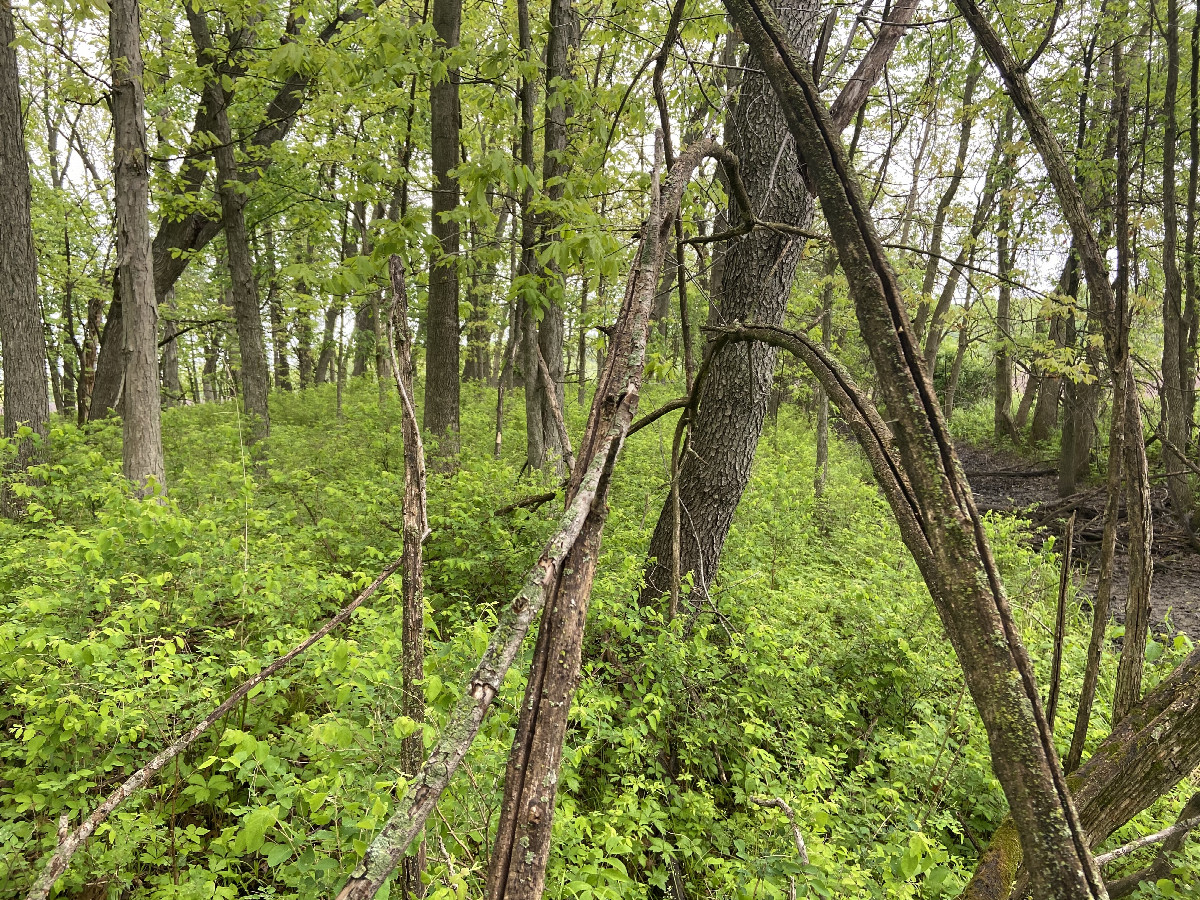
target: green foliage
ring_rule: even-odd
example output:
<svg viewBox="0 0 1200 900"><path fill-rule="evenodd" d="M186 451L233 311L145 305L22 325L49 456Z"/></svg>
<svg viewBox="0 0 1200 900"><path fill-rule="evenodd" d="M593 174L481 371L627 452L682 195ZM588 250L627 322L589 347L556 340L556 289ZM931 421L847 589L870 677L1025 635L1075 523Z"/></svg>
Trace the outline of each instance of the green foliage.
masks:
<svg viewBox="0 0 1200 900"><path fill-rule="evenodd" d="M975 850L1005 812L982 732L927 594L857 453L839 443L825 495L816 502L808 483L814 455L809 430L785 410L766 435L711 597L685 594L685 614L668 624L658 606L635 603L648 528L667 489L662 446L674 425L665 420L632 440L618 470L562 774L548 891L554 897L650 897L681 876L698 896L784 897L793 878L800 897L952 897L969 875ZM0 523L0 670L5 728L0 735L0 897L18 897L54 841L61 815L76 823L113 787L217 703L231 687L303 638L398 553L402 470L397 405L356 379L337 420L332 389L274 398L271 455L259 462L242 454L236 409L217 403L171 411L164 422L171 492L165 504L129 500L119 476L118 426L56 427L23 523ZM410 776L398 766L400 742L418 726L400 714L398 674L401 627L397 580L339 630L258 690L102 827L61 883L71 893L90 883L111 897L329 896L384 819ZM491 459L492 398L467 388L460 471L431 479L427 580L426 742L431 741L489 635L497 605L511 595L553 524L554 505L494 517L490 511L539 488L518 483L519 453ZM431 897L478 895L523 680L518 665L429 828ZM990 527L998 560L1037 664L1045 666L1056 561L1024 544L1019 525L997 520ZM1072 697L1086 648L1086 615L1072 605L1064 696ZM787 819L752 802L781 796L795 809L812 863L798 864ZM1159 678L1187 648L1164 645L1151 670ZM519 412L507 423L506 446L521 447ZM1152 828L1164 815L1151 810L1130 828ZM1187 896L1184 881L1146 896ZM583 410L568 405L574 428Z"/></svg>

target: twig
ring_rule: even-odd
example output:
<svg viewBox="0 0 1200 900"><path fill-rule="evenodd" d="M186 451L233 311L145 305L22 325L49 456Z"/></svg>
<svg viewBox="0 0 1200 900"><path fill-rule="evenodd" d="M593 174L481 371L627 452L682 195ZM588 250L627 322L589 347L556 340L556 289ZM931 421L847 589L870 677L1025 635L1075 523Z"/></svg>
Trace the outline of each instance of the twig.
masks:
<svg viewBox="0 0 1200 900"><path fill-rule="evenodd" d="M792 830L795 847L799 858L806 865L810 864L804 840L796 819L795 813L788 803L780 798L772 798L750 797L751 802L763 807L780 809L788 819ZM789 896L790 900L795 900L795 880L793 875L790 882Z"/></svg>

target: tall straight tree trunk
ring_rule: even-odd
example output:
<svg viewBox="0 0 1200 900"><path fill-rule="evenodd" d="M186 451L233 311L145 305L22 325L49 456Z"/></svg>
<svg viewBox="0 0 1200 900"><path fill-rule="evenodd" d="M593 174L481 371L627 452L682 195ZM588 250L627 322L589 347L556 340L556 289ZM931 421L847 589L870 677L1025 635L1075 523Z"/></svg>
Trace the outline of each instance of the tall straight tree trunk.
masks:
<svg viewBox="0 0 1200 900"><path fill-rule="evenodd" d="M1030 434L1030 443L1038 444L1048 440L1057 424L1059 403L1062 395L1062 377L1043 370L1041 387L1034 410ZM1074 300L1078 293L1079 281L1078 261L1073 249L1068 254L1068 258L1058 285L1058 294ZM1052 316L1048 334L1049 343L1055 348L1064 346L1066 331L1066 321L1062 314L1055 312Z"/></svg>
<svg viewBox="0 0 1200 900"><path fill-rule="evenodd" d="M828 475L829 461L829 397L827 391L818 382L817 389L816 451L814 485L814 493L817 498L822 496ZM833 290L833 277L837 267L837 252L831 248L827 253L824 271L825 283L822 288L821 340L823 349L829 350L831 345Z"/></svg>
<svg viewBox="0 0 1200 900"><path fill-rule="evenodd" d="M1162 190L1163 194L1163 262L1164 282L1163 309L1162 402L1169 441L1163 445L1163 459L1171 505L1182 531L1193 544L1198 543L1190 525L1194 499L1182 453L1188 445L1191 429L1190 412L1186 404L1185 380L1189 373L1187 339L1183 307L1183 287L1177 259L1178 221L1176 190L1176 143L1178 132L1176 113L1179 71L1179 21L1178 0L1167 0L1166 44L1167 66L1163 113L1164 118Z"/></svg>
<svg viewBox="0 0 1200 900"><path fill-rule="evenodd" d="M269 394L270 381L262 323L244 214L244 199L238 174L233 137L227 110L228 96L215 72L217 63L205 13L188 2L186 9L200 65L206 68L204 99L217 142L213 150L217 171L218 187L231 283L231 297L238 337L241 362L239 367L245 411L253 417L252 435L254 442L266 439L270 433Z"/></svg>
<svg viewBox="0 0 1200 900"><path fill-rule="evenodd" d="M268 283L267 306L270 319L274 377L276 389L286 391L292 391L290 364L288 356L288 345L289 341L282 303L279 293L279 279L273 230L268 229L263 236L267 268Z"/></svg>
<svg viewBox="0 0 1200 900"><path fill-rule="evenodd" d="M1187 194L1185 246L1185 284L1184 323L1186 327L1185 346L1185 365L1183 381L1184 400L1183 407L1188 421L1194 421L1196 400L1197 346L1200 329L1200 311L1197 300L1197 265L1196 252L1197 196L1200 185L1200 8L1194 17L1190 43L1191 63L1189 90L1189 170ZM1183 448L1186 453L1192 449L1191 433L1189 429L1189 442Z"/></svg>
<svg viewBox="0 0 1200 900"><path fill-rule="evenodd" d="M1018 436L1012 417L1012 365L1010 348L1012 343L1011 292L1010 276L1014 250L1012 246L1013 206L1012 192L1016 159L1011 144L1013 138L1014 112L1010 105L1005 113L1001 130L1000 141L1004 149L1000 181L1000 202L996 236L998 284L996 320L994 406L994 437L1016 441Z"/></svg>
<svg viewBox="0 0 1200 900"><path fill-rule="evenodd" d="M567 121L574 111L567 98L573 76L573 56L578 50L579 32L572 0L551 0L545 70L546 89L542 173L543 192L548 203L554 204L563 198L569 164L566 156L568 144ZM544 449L543 462L551 461L561 469L563 464L563 450L557 429L555 409L562 411L565 401L564 366L564 310L561 303L552 299L545 308L537 325L537 351L545 361L550 383L543 378L536 396L541 405L541 444ZM542 295L552 298L565 294L562 271L553 264L541 273L548 286ZM558 237L549 233L558 224L557 217L547 217L540 224L540 244L557 241ZM534 366L526 377L540 378L540 364L534 359L525 364Z"/></svg>
<svg viewBox="0 0 1200 900"><path fill-rule="evenodd" d="M0 5L0 343L2 350L4 385L4 436L12 438L21 424L29 427L44 439L47 435L49 411L46 376L46 346L37 294L37 273L31 221L31 189L24 136L12 6L7 0ZM14 466L20 470L44 457L44 447L38 449L32 441L21 441Z"/></svg>
<svg viewBox="0 0 1200 900"><path fill-rule="evenodd" d="M531 280L536 278L537 270L535 254L536 236L536 215L533 209L533 189L531 181L526 181L521 198L520 233L520 253L517 259L516 277L523 282L518 294L515 316L516 333L509 339L517 341L522 381L525 395L526 427L526 464L534 469L541 469L545 462L545 433L552 423L543 424L544 404L542 397L544 387L540 374L536 313L530 299L540 300L540 291L534 289ZM531 174L535 168L533 136L534 128L534 84L532 78L523 75L519 89L519 103L520 107L518 156L523 167ZM527 0L517 0L519 53L526 64L532 61L532 34Z"/></svg>
<svg viewBox="0 0 1200 900"><path fill-rule="evenodd" d="M425 403L423 417L424 428L438 441L437 454L444 457L455 454L458 448L460 392L459 345L459 280L458 276L459 224L451 218L459 203L458 182L450 173L459 161L459 72L456 66L449 66L445 76L430 85L431 155L433 180L431 226L436 246L431 259L427 309ZM434 0L432 10L433 23L437 36L438 55L444 59L458 47L463 0Z"/></svg>
<svg viewBox="0 0 1200 900"><path fill-rule="evenodd" d="M165 466L162 447L157 341L157 306L155 297L148 214L149 178L144 109L143 71L138 0L113 0L110 7L110 58L112 70L112 107L114 138L114 186L116 213L118 276L123 324L123 472L143 497L148 492L151 478L165 488Z"/></svg>
<svg viewBox="0 0 1200 900"><path fill-rule="evenodd" d="M344 302L342 298L337 298L325 309L321 347L315 371L315 384L320 385L336 379L336 329Z"/></svg>
<svg viewBox="0 0 1200 900"><path fill-rule="evenodd" d="M694 593L704 597L715 576L725 540L750 473L768 407L775 366L776 349L763 343L728 344L712 361L710 372L701 387L700 412L691 426L690 451L680 467L677 488L681 513L680 574L692 573ZM764 74L747 70L726 125L726 144L741 162L741 177L761 219L809 227L815 206L801 179L799 161L779 103ZM711 299L710 324L722 325L739 321L779 325L783 321L803 243L799 238L758 228L713 255L720 260L715 294ZM661 597L671 591L675 509L670 501L663 506L647 552L651 559L646 572L646 597ZM817 7L780 2L777 10L794 46L810 47L819 24ZM725 221L738 222L737 208L732 206Z"/></svg>
<svg viewBox="0 0 1200 900"><path fill-rule="evenodd" d="M178 325L174 318L163 318L163 343L160 361L163 404L168 407L177 405L185 399L180 379L180 366L177 337ZM163 312L167 317L174 316L174 288L168 293Z"/></svg>

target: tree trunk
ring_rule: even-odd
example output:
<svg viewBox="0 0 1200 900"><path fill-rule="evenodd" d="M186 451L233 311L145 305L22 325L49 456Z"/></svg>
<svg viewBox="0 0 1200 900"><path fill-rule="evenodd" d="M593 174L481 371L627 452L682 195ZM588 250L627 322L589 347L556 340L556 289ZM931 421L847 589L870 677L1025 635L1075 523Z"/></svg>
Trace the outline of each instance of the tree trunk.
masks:
<svg viewBox="0 0 1200 900"><path fill-rule="evenodd" d="M1048 440L1057 424L1059 403L1062 393L1062 377L1043 372L1038 399L1034 409L1030 437L1031 444L1039 444ZM1059 293L1074 300L1078 293L1079 279L1077 259L1072 249L1068 254L1068 259L1059 283ZM1052 315L1048 336L1050 344L1056 349L1065 345L1066 323L1063 315L1055 311Z"/></svg>
<svg viewBox="0 0 1200 900"><path fill-rule="evenodd" d="M997 440L1004 439L1015 442L1018 436L1012 417L1012 365L1010 348L1012 344L1011 293L1010 275L1015 247L1011 249L1011 234L1013 223L1013 201L1012 196L1016 159L1011 143L1013 139L1014 111L1010 105L1006 110L1001 128L999 140L1003 148L1003 159L1000 178L1000 201L996 235L998 286L996 318L994 408L994 433Z"/></svg>
<svg viewBox="0 0 1200 900"><path fill-rule="evenodd" d="M1080 770L1067 778L1088 843L1092 848L1172 789L1200 764L1200 660L1200 651L1193 651L1178 668L1132 709ZM993 836L960 900L1009 900L1023 859L1022 846L1014 837L1012 820L1007 818Z"/></svg>
<svg viewBox="0 0 1200 900"><path fill-rule="evenodd" d="M520 281L515 318L517 331L510 339L518 342L521 380L524 386L526 421L526 465L539 471L545 463L545 437L547 429L543 421L545 406L542 396L544 389L538 363L537 325L533 306L541 301L541 293L536 282L536 215L533 209L533 186L527 180L521 195L520 234L520 252L517 258L516 280ZM518 156L523 167L531 174L535 168L533 137L534 127L534 82L530 77L522 77L519 90L520 119ZM527 0L517 0L519 52L527 65L532 63L532 34Z"/></svg>
<svg viewBox="0 0 1200 900"><path fill-rule="evenodd" d="M1195 421L1197 357L1197 345L1200 329L1200 312L1197 301L1197 264L1196 251L1197 195L1200 188L1200 13L1194 17L1190 43L1191 59L1189 94L1189 170L1187 194L1185 246L1185 277L1184 323L1186 328L1185 345L1185 367L1183 379L1184 400L1183 407L1188 421ZM1189 442L1182 448L1188 453L1193 447L1189 431Z"/></svg>
<svg viewBox="0 0 1200 900"><path fill-rule="evenodd" d="M1167 0L1166 44L1167 64L1165 92L1163 104L1164 126L1162 191L1163 195L1163 271L1164 275L1162 372L1163 384L1161 398L1169 442L1164 442L1162 453L1171 505L1180 528L1190 541L1200 549L1200 544L1192 530L1191 519L1195 500L1184 461L1171 447L1177 447L1182 452L1188 445L1191 431L1190 410L1186 405L1187 395L1184 388L1190 367L1183 307L1183 287L1177 259L1178 229L1176 182L1177 99L1179 70L1179 21L1178 0Z"/></svg>
<svg viewBox="0 0 1200 900"><path fill-rule="evenodd" d="M160 361L163 396L163 404L168 407L176 405L184 401L185 397L180 380L178 342L177 338L178 326L174 318L163 318L163 343ZM174 313L174 288L168 294L168 299L164 307L165 314L169 316Z"/></svg>
<svg viewBox="0 0 1200 900"><path fill-rule="evenodd" d="M254 418L251 431L253 442L265 440L270 433L269 396L270 379L256 285L244 216L244 199L238 174L234 142L227 109L229 97L216 73L217 63L205 13L189 3L186 8L200 66L206 70L204 104L212 122L216 144L213 148L231 284L230 292L239 342L240 371L245 411Z"/></svg>
<svg viewBox="0 0 1200 900"><path fill-rule="evenodd" d="M727 5L781 98L788 124L815 185L850 288L861 330L878 374L879 390L894 424L894 456L903 474L893 479L906 490L887 492L906 542L921 569L987 731L993 768L1007 796L1032 873L1035 898L1104 898L1103 882L1086 845L1044 715L1030 660L1020 640L986 537L912 334L900 286L881 245L860 189L805 66L790 52L777 19L759 0L727 0Z"/></svg>
<svg viewBox="0 0 1200 900"><path fill-rule="evenodd" d="M548 203L557 203L563 198L569 169L567 121L573 114L573 106L566 98L571 88L568 82L574 78L573 59L579 44L579 29L572 0L551 0L549 12L549 33L546 50L545 77L546 86L542 172L543 192ZM563 275L558 266L550 265L540 273L548 286L543 295L549 300L537 326L537 345L549 373L549 383L542 379L537 397L541 405L540 421L542 430L543 464L549 460L561 471L564 451L557 429L555 409L561 411L565 404L564 363L564 311L561 298L565 291ZM540 223L540 245L559 240L551 232L558 223L556 217L546 217ZM531 375L536 378L539 370L534 368Z"/></svg>
<svg viewBox="0 0 1200 900"><path fill-rule="evenodd" d="M490 900L536 900L543 895L560 765L570 707L580 673L582 644L591 588L598 559L602 531L608 510L605 493L597 494L577 542L572 547L544 611L521 712L506 769L504 797L488 874L487 893ZM655 171L652 208L614 332L611 362L602 375L580 448L579 462L572 472L567 488L568 504L581 491L596 461L613 439L623 440L635 411L644 364L650 307L685 185L704 154L711 152L712 142L704 142L681 155L660 195Z"/></svg>
<svg viewBox="0 0 1200 900"><path fill-rule="evenodd" d="M288 355L289 338L281 299L279 295L279 276L276 257L274 233L268 228L263 236L265 249L268 283L267 306L270 320L275 388L286 392L292 390L290 366Z"/></svg>
<svg viewBox="0 0 1200 900"><path fill-rule="evenodd" d="M458 448L460 389L459 346L460 333L458 309L459 299L458 257L459 253L459 224L451 218L459 203L458 182L451 174L459 158L459 70L451 66L445 76L430 85L431 157L434 186L432 192L431 227L435 243L430 266L427 315L424 427L438 443L437 456L446 457L456 455ZM432 17L437 37L437 52L441 57L458 46L463 0L433 0Z"/></svg>
<svg viewBox="0 0 1200 900"><path fill-rule="evenodd" d="M138 0L113 0L110 9L110 58L112 69L112 108L114 135L114 182L117 234L117 253L123 327L123 473L142 497L153 491L152 479L165 489L165 467L162 446L157 344L157 306L155 297L148 214L149 178L144 111L143 71Z"/></svg>
<svg viewBox="0 0 1200 900"><path fill-rule="evenodd" d="M691 573L695 595L705 597L716 574L723 546L738 504L748 482L769 402L776 358L776 348L760 344L734 344L721 350L700 390L699 414L690 425L689 451L680 468L677 486L681 515L680 575ZM815 206L801 179L800 166L779 102L766 78L759 71L746 71L726 126L727 146L739 159L742 180L760 219L810 227ZM710 324L750 322L779 325L783 320L804 241L766 229L757 229L726 246L721 254L715 294L711 299ZM669 502L662 508L649 547L644 598L665 596L671 589L675 515ZM808 48L820 23L816 7L782 3L778 11L794 45ZM731 206L726 222L738 221L737 206Z"/></svg>
<svg viewBox="0 0 1200 900"><path fill-rule="evenodd" d="M46 377L46 345L37 293L37 269L31 222L31 189L24 135L12 6L7 1L0 6L0 343L2 350L4 384L4 436L12 438L22 424L44 439L48 433L49 407ZM20 470L46 458L45 448L27 440L20 442L13 468ZM4 497L5 512L9 512L9 497Z"/></svg>
<svg viewBox="0 0 1200 900"><path fill-rule="evenodd" d="M338 297L325 311L321 347L315 371L315 384L320 385L336 379L336 350L337 346L336 331L338 321L342 311L344 300Z"/></svg>
<svg viewBox="0 0 1200 900"><path fill-rule="evenodd" d="M828 475L829 461L829 397L823 386L819 382L816 388L817 411L816 424L816 452L814 486L814 495L819 498L822 496ZM829 351L831 344L833 289L833 277L837 268L837 257L835 249L831 248L827 253L824 271L825 281L822 291L821 335L823 348Z"/></svg>
<svg viewBox="0 0 1200 900"><path fill-rule="evenodd" d="M416 412L413 382L412 337L408 322L409 307L404 269L398 256L389 259L389 272L393 293L387 331L396 333L396 343L388 343L389 357L394 366L389 366L388 373L394 376L402 408L402 428L405 466L403 515L402 624L402 714L408 718L412 732L401 741L401 763L404 773L411 778L417 775L424 760L424 738L425 700L423 687L425 640L424 633L423 544L428 532L425 456ZM425 892L421 877L424 867L424 846L423 842L415 855L405 857L403 878L404 894L422 898Z"/></svg>

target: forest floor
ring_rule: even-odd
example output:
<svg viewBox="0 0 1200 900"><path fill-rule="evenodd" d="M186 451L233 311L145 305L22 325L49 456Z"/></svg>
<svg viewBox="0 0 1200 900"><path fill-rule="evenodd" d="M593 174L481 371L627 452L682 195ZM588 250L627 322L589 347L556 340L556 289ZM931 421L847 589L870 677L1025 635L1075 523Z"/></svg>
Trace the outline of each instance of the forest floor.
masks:
<svg viewBox="0 0 1200 900"><path fill-rule="evenodd" d="M957 448L979 510L1020 516L1032 521L1035 542L1050 534L1062 536L1072 509L1077 511L1073 556L1078 577L1082 578L1081 595L1090 600L1095 591L1106 492L1102 483L1087 484L1080 492L1065 500L1058 495L1055 460L1028 459L1014 450L964 445ZM1200 640L1200 555L1188 545L1168 506L1165 486L1156 482L1151 491L1154 527L1151 629L1167 635L1181 631L1194 640ZM1127 534L1123 511L1119 529L1111 610L1119 621L1123 621L1127 594L1128 572Z"/></svg>

